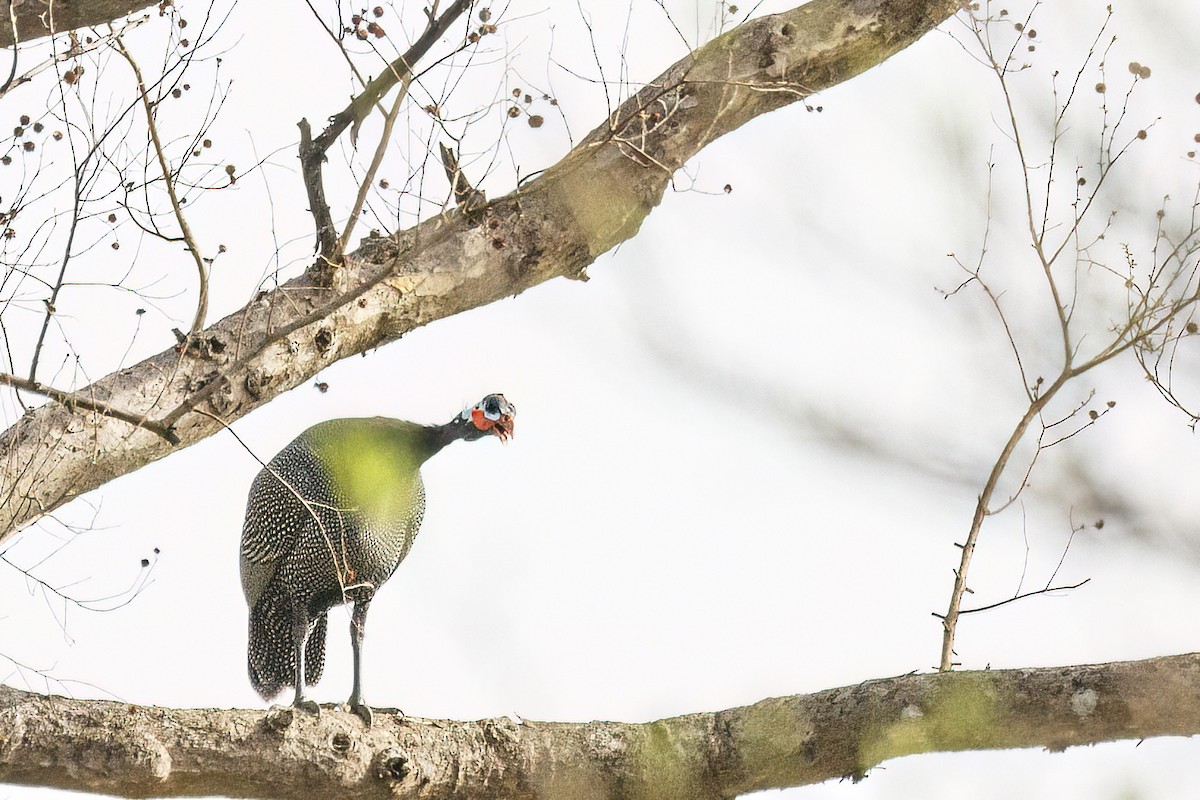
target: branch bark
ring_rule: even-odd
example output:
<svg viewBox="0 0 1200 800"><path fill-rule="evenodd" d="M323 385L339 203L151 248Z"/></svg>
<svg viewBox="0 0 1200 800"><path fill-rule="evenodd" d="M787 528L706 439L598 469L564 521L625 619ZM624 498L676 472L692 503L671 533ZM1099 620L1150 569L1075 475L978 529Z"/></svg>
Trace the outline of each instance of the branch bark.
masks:
<svg viewBox="0 0 1200 800"><path fill-rule="evenodd" d="M217 795L305 800L314 796L352 798L578 798L716 800L760 790L813 784L836 778L862 778L869 769L889 759L921 753L1035 747L1055 750L1107 741L1200 733L1200 653L1137 661L1096 665L900 676L804 695L768 699L749 706L642 723L552 723L499 719L465 722L416 719L380 712L370 730L353 714L326 708L318 718L287 708L270 710L177 710L106 701L73 700L0 687L0 781L136 797Z"/></svg>
<svg viewBox="0 0 1200 800"><path fill-rule="evenodd" d="M18 36L17 41L24 43L50 35L50 13L52 5L54 32L62 32L78 28L103 25L156 4L159 0L76 0L72 2L57 1L52 4L47 0L7 0L4 6L3 22L0 26L0 47L11 47L15 42L8 9L14 8Z"/></svg>
<svg viewBox="0 0 1200 800"><path fill-rule="evenodd" d="M186 447L222 429L220 421L234 421L338 360L375 348L429 322L513 295L557 276L582 279L595 258L635 235L644 219L660 201L675 171L714 140L754 118L860 74L916 41L960 7L952 0L816 0L792 11L748 22L690 54L626 102L561 161L537 179L471 215L451 212L391 236L367 238L331 277L323 263L176 346L76 392L170 431ZM49 404L29 413L0 436L0 540L75 497L172 453L174 448L159 435L115 418Z"/></svg>

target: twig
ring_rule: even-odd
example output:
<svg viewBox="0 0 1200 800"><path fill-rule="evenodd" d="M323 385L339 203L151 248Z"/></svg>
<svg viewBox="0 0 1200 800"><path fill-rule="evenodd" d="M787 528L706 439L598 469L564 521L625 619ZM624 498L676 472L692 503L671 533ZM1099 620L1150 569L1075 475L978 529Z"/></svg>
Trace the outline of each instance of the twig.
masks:
<svg viewBox="0 0 1200 800"><path fill-rule="evenodd" d="M64 586L58 587L33 574L32 570L37 567L26 568L17 564L8 556L6 551L0 551L0 561L25 576L26 579L37 584L41 589L66 603L85 611L104 613L117 610L130 604L151 584L150 575L157 561L152 562L148 559L144 559L143 570L133 582L124 590L110 595L88 599L82 599L71 595L66 592L71 586L83 582L78 580ZM65 617L59 621L63 626L63 632L66 633ZM99 605L115 600L115 604Z"/></svg>
<svg viewBox="0 0 1200 800"><path fill-rule="evenodd" d="M974 551L984 520L989 514L988 508L999 482L1018 444L1023 438L1028 427L1071 377L1069 371L1064 371L1047 390L1031 403L1014 428L993 466L977 502L968 536L963 546L959 566L955 573L955 580L950 603L946 615L942 617L944 627L942 650L939 670L946 671L952 668L953 662L953 648L957 623L960 616L962 599L967 589L967 576Z"/></svg>
<svg viewBox="0 0 1200 800"><path fill-rule="evenodd" d="M346 62L348 67L360 85L365 87L368 82L361 74L338 37L334 32L325 22L311 0L305 0L306 4L321 27L338 48Z"/></svg>
<svg viewBox="0 0 1200 800"><path fill-rule="evenodd" d="M353 207L338 243L338 252L343 254L359 218L367 196L389 144L394 123L402 104L408 93L411 77L411 70L400 82L400 88L385 118L383 129L371 162L360 184Z"/></svg>
<svg viewBox="0 0 1200 800"><path fill-rule="evenodd" d="M958 612L961 615L980 612L992 609L1030 597L1057 591L1073 590L1081 587L1090 581L1090 578L1086 578L1078 583L1071 585L1048 587L1023 593L1007 599L983 606L969 609L963 609Z"/></svg>
<svg viewBox="0 0 1200 800"><path fill-rule="evenodd" d="M31 691L33 690L26 673L31 673L41 678L45 685L47 694L51 692L50 688L51 684L59 685L65 697L75 697L67 686L72 685L82 686L107 695L116 700L120 699L111 692L95 684L80 680L55 678L51 676L50 671L53 667L46 669L40 669L21 662L4 653L0 653L0 657L13 665L16 674L20 676L22 681ZM9 683L9 676L0 677L0 682Z"/></svg>
<svg viewBox="0 0 1200 800"><path fill-rule="evenodd" d="M172 207L186 245L191 253L197 268L199 281L199 293L196 312L190 331L192 335L203 329L208 307L209 279L209 270L184 214L175 189L175 183L163 149L156 125L154 107L150 99L138 64L125 46L121 37L117 37L114 42L119 52L129 64L133 72L146 115L148 131L152 141Z"/></svg>
<svg viewBox="0 0 1200 800"><path fill-rule="evenodd" d="M72 216L57 278L48 298L43 300L45 307L42 323L32 356L28 378L32 382L36 381L37 372L51 320L57 309L58 297L63 287L67 268L70 261L81 212L83 185L81 174L82 165L77 163L74 172L74 183ZM84 163L90 160L92 154L90 151Z"/></svg>
<svg viewBox="0 0 1200 800"><path fill-rule="evenodd" d="M149 20L148 14L143 16L126 20L119 28L101 36L97 36L89 42L85 41L74 44L71 58L109 46L111 42L126 31L143 24ZM9 79L0 87L0 100L19 87L31 82L33 78L67 59L56 55L52 55L29 69L18 76L10 75ZM14 15L19 4L11 3L10 10ZM16 59L14 54L14 71Z"/></svg>
<svg viewBox="0 0 1200 800"><path fill-rule="evenodd" d="M413 68L445 33L453 22L474 4L474 0L456 0L436 19L431 15L427 29L406 52L393 61L341 112L331 119L330 123L316 141L325 150L339 137L346 127L352 125L352 139L356 138L357 129L365 119L371 107L377 103L401 80L411 78Z"/></svg>
<svg viewBox="0 0 1200 800"><path fill-rule="evenodd" d="M24 379L8 373L0 373L0 383L47 397L69 409L80 408L126 422L154 433L174 445L179 445L181 440L171 427L148 419L145 415L134 414L114 407L100 400L61 390L46 385L34 380Z"/></svg>
<svg viewBox="0 0 1200 800"><path fill-rule="evenodd" d="M466 177L461 168L455 151L448 147L443 143L439 142L439 150L445 173L449 182L456 205L462 209L464 213L473 213L486 205L487 201L486 194L482 191L475 188Z"/></svg>

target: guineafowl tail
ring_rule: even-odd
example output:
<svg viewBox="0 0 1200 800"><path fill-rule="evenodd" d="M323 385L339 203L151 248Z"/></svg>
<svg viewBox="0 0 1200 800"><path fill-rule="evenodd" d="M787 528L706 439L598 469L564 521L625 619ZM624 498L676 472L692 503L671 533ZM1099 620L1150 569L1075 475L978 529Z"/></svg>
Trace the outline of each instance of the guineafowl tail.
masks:
<svg viewBox="0 0 1200 800"><path fill-rule="evenodd" d="M252 608L249 616L248 653L248 671L252 686L265 699L269 700L282 691L284 687L294 685L294 661L291 628L290 603L273 587L269 587Z"/></svg>
<svg viewBox="0 0 1200 800"><path fill-rule="evenodd" d="M271 699L285 688L295 686L294 646L292 636L292 610L290 600L285 593L270 586L252 607L249 619L248 672L253 687L265 699ZM319 680L323 671L327 623L327 615L323 614L311 623L305 649L305 684L312 685Z"/></svg>
<svg viewBox="0 0 1200 800"><path fill-rule="evenodd" d="M323 613L319 618L312 623L306 644L305 653L305 684L314 686L321 678L324 666L327 625L328 615Z"/></svg>

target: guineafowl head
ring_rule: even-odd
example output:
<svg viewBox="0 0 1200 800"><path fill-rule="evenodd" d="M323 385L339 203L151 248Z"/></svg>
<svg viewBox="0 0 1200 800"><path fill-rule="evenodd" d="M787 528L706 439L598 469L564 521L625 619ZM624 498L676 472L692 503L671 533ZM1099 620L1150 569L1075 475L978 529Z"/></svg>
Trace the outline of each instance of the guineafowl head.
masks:
<svg viewBox="0 0 1200 800"><path fill-rule="evenodd" d="M492 435L498 436L503 443L512 437L516 410L514 406L506 400L503 394L495 393L486 396L476 404L465 409L452 421L451 425L461 430L460 437L466 441L473 441Z"/></svg>

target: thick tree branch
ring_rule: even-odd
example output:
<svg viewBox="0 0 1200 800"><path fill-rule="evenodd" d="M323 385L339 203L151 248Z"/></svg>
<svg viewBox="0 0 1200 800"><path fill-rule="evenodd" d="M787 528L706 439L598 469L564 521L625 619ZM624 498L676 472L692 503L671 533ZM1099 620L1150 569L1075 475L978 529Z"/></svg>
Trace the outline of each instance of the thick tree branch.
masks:
<svg viewBox="0 0 1200 800"><path fill-rule="evenodd" d="M321 266L254 301L182 344L76 392L159 423L166 417L185 446L221 430L219 422L188 410L199 405L229 423L341 359L375 348L429 322L507 297L557 276L580 278L597 257L636 234L643 220L660 201L675 171L712 141L756 117L848 79L884 61L947 18L958 5L944 0L816 0L790 12L751 21L693 52L621 106L562 161L516 192L492 202L473 216L452 212L392 236L368 238L331 278ZM59 405L47 405L23 417L0 437L0 539L74 497L169 454L174 448L150 431L102 415L73 413Z"/></svg>
<svg viewBox="0 0 1200 800"><path fill-rule="evenodd" d="M106 701L79 701L0 687L0 781L136 797L218 795L306 800L311 797L368 798L578 798L716 800L765 789L805 785L843 777L857 778L888 759L921 753L1038 747L1055 750L1107 741L1200 733L1200 655L1190 654L1141 661L1066 667L900 676L811 694L764 700L750 706L642 723L551 723L498 719L469 722L423 720L379 712L371 730L352 714L326 709L318 718L290 710L177 710Z"/></svg>
<svg viewBox="0 0 1200 800"><path fill-rule="evenodd" d="M48 0L3 0L3 22L0 26L0 47L11 47L14 42L12 27L9 21L9 10L14 11L17 27L18 41L24 43L47 36L51 33L49 12L53 9L53 28L56 33L83 27L100 26L156 4L159 0L56 0L52 3Z"/></svg>

